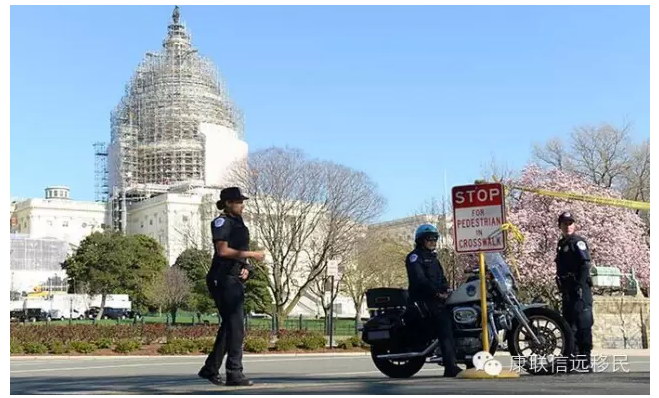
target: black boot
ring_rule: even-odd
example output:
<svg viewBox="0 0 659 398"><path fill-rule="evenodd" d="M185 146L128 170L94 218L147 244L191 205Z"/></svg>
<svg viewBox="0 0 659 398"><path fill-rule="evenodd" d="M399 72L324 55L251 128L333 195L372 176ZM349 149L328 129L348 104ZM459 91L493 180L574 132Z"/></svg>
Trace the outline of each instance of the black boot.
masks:
<svg viewBox="0 0 659 398"><path fill-rule="evenodd" d="M216 385L222 385L223 381L219 373L210 371L204 365L198 373L198 376L207 380Z"/></svg>
<svg viewBox="0 0 659 398"><path fill-rule="evenodd" d="M447 365L445 368L443 377L456 377L462 370L461 368L454 364L451 366Z"/></svg>
<svg viewBox="0 0 659 398"><path fill-rule="evenodd" d="M252 386L253 382L242 374L233 375L231 374L227 374L227 378L226 385L229 386Z"/></svg>

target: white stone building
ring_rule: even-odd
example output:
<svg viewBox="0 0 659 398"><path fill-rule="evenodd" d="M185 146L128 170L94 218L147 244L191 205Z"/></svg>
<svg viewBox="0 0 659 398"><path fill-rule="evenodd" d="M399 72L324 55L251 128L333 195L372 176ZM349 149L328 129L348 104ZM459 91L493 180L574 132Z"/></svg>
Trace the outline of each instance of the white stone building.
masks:
<svg viewBox="0 0 659 398"><path fill-rule="evenodd" d="M32 238L53 238L65 241L75 248L83 238L95 231L102 231L102 225L106 224L107 204L99 202L71 200L69 189L63 186L53 186L45 189L45 198L33 198L14 203L11 207L11 221L10 228L12 233L24 234Z"/></svg>
<svg viewBox="0 0 659 398"><path fill-rule="evenodd" d="M411 251L414 245L414 234L417 227L422 224L427 223L435 225L440 231L440 238L438 244L440 246L447 246L452 245L453 239L449 232L442 231L450 231L452 216L447 214L445 221L443 215L425 214L420 214L412 216L368 225L369 231L379 231L382 235L401 242L409 242ZM445 222L446 226L445 229L440 225Z"/></svg>
<svg viewBox="0 0 659 398"><path fill-rule="evenodd" d="M30 292L37 288L60 290L65 289L67 277L60 264L78 245L80 241L93 232L102 230L102 226L106 221L106 203L71 200L69 189L64 186L52 186L45 189L45 198L34 198L13 202L10 207L10 256L11 290L17 292Z"/></svg>

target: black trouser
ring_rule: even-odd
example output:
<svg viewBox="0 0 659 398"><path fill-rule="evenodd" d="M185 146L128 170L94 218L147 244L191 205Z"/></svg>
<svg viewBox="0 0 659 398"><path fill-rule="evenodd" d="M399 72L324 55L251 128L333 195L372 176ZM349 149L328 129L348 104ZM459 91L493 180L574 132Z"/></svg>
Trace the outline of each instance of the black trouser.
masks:
<svg viewBox="0 0 659 398"><path fill-rule="evenodd" d="M208 356L205 363L206 369L213 373L218 373L224 356L227 353L226 370L227 377L241 377L243 369L242 360L242 349L244 337L244 285L237 276L225 275L217 279L207 278L207 285L221 317L221 322L212 352Z"/></svg>
<svg viewBox="0 0 659 398"><path fill-rule="evenodd" d="M426 307L428 310L431 324L434 328L434 333L439 339L440 347L442 352L442 356L444 367L451 367L456 366L456 360L455 345L453 335L453 326L451 316L451 314L443 303L438 300L434 300L430 301L425 301Z"/></svg>
<svg viewBox="0 0 659 398"><path fill-rule="evenodd" d="M570 326L573 334L575 343L574 348L570 354L577 356L583 356L587 363L590 363L590 356L593 345L592 340L593 312L592 305L592 294L589 286L581 288L581 295L578 294L578 288L570 286L564 289L562 293L562 314Z"/></svg>

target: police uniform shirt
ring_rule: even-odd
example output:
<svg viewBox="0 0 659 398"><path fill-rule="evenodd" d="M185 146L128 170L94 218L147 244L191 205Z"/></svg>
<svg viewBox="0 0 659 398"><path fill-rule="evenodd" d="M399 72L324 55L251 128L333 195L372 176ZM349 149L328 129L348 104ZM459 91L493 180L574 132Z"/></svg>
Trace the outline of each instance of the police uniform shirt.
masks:
<svg viewBox="0 0 659 398"><path fill-rule="evenodd" d="M233 216L223 213L211 222L211 229L214 249L214 253L212 265L210 272L220 275L227 274L236 276L240 274L240 269L244 267L251 271L251 269L246 259L238 259L222 258L217 251L216 242L221 241L226 241L229 248L241 251L245 251L249 250L249 231L241 216Z"/></svg>
<svg viewBox="0 0 659 398"><path fill-rule="evenodd" d="M437 294L446 292L448 288L448 282L445 277L444 273L435 251L416 249L406 256L406 267L408 275L410 298L417 300L431 300L436 299Z"/></svg>
<svg viewBox="0 0 659 398"><path fill-rule="evenodd" d="M590 275L590 263L591 259L588 246L584 238L574 234L562 238L558 243L556 261L558 277L572 277L575 282L582 285L588 283L588 279Z"/></svg>

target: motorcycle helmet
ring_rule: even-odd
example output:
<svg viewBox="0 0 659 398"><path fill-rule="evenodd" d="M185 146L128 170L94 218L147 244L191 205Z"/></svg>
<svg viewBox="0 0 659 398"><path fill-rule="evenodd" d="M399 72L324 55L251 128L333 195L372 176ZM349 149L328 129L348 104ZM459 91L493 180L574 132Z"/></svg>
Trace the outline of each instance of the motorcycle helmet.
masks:
<svg viewBox="0 0 659 398"><path fill-rule="evenodd" d="M433 237L438 240L439 234L438 229L434 225L430 224L422 224L416 229L415 234L415 242L417 245L422 243L425 239L429 237Z"/></svg>

